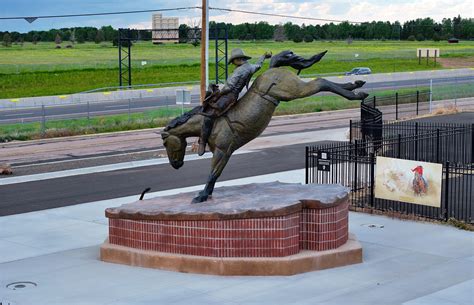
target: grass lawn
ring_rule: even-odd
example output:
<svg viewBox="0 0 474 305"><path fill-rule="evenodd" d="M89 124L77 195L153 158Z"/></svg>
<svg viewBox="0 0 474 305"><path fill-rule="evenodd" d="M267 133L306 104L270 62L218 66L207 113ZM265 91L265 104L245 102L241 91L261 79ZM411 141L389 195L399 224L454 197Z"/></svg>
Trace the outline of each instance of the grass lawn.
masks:
<svg viewBox="0 0 474 305"><path fill-rule="evenodd" d="M118 85L118 50L109 43L99 44L90 43L78 44L72 49L54 49L54 43L39 43L35 45L25 43L23 47L17 45L7 48L0 45L0 98L8 98L76 93L97 88ZM323 60L310 69L305 70L304 74L320 74L347 71L357 66L366 66L371 68L374 73L410 71L432 69L432 66L418 65L416 54L416 47L440 47L441 56L451 57L474 56L474 41L463 41L458 44L450 44L446 42L370 41L355 41L351 44L341 41L318 41L310 43L278 42L249 42L229 41L229 49L240 47L250 56L257 57L269 50L276 54L280 51L290 49L299 55L308 56L325 50L329 51ZM200 49L189 44L172 44L154 45L149 42L139 42L132 47L133 84L152 84L168 82L193 81L199 80L199 55ZM215 52L211 43L210 62L214 60L212 56ZM210 77L214 75L214 66L210 65ZM146 61L146 65L141 64Z"/></svg>
<svg viewBox="0 0 474 305"><path fill-rule="evenodd" d="M0 125L0 142L16 140L28 140L46 137L56 137L86 134L91 134L151 128L164 126L174 117L181 115L183 109L174 107L162 108L139 113L123 114L86 118L70 119L64 120L46 121L43 127L41 122ZM190 108L185 108L184 111L190 110Z"/></svg>

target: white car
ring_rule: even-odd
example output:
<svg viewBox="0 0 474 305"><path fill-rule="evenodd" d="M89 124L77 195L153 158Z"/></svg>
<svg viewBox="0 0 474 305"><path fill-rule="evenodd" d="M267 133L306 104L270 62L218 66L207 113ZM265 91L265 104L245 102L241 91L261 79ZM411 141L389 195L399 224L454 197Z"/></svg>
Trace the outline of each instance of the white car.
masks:
<svg viewBox="0 0 474 305"><path fill-rule="evenodd" d="M355 68L350 71L345 73L345 75L358 75L371 74L371 69L366 67L358 67L356 68Z"/></svg>

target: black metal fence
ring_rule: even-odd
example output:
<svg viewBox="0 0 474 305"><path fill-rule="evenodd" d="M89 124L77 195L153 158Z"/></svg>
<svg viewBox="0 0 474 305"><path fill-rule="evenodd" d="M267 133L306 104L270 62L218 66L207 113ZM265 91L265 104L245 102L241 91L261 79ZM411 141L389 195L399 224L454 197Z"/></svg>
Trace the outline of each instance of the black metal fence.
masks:
<svg viewBox="0 0 474 305"><path fill-rule="evenodd" d="M418 123L408 122L383 122L383 137L378 141L364 140L354 126L352 142L346 143L334 143L306 148L306 183L335 183L344 185L351 188L352 206L394 212L441 220L452 218L470 223L474 221L474 125ZM427 206L376 198L375 193L375 173L377 156L437 163L442 163L443 170L441 208ZM326 160L321 157L325 154ZM356 127L358 122L353 122Z"/></svg>
<svg viewBox="0 0 474 305"><path fill-rule="evenodd" d="M428 90L416 90L418 91L403 93L395 92L389 95L385 95L380 97L375 95L364 101L366 104L370 104L373 108L377 108L382 111L384 115L390 115L396 120L403 118L417 116L422 114L426 114L430 112L430 97L432 93ZM392 106L386 108L382 106Z"/></svg>
<svg viewBox="0 0 474 305"><path fill-rule="evenodd" d="M439 163L447 161L465 164L474 162L470 157L474 156L474 152L469 150L473 148L473 139L468 137L468 133L474 134L474 124L470 125L450 123L417 122L405 121L385 121L381 124L368 124L362 121L350 121L349 141L360 146L362 142L375 149L381 149L381 152L384 156L405 159ZM392 142L396 142L400 155L388 156L387 146L393 145ZM374 135L380 135L375 138Z"/></svg>

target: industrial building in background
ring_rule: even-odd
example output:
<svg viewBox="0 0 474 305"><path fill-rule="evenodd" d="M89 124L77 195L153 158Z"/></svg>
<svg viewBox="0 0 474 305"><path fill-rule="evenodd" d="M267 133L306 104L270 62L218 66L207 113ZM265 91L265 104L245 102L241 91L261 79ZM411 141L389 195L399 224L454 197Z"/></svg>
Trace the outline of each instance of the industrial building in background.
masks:
<svg viewBox="0 0 474 305"><path fill-rule="evenodd" d="M152 42L155 44L166 42L175 42L175 43L179 41L179 17L164 17L159 13L152 15L152 27L153 31L152 38Z"/></svg>

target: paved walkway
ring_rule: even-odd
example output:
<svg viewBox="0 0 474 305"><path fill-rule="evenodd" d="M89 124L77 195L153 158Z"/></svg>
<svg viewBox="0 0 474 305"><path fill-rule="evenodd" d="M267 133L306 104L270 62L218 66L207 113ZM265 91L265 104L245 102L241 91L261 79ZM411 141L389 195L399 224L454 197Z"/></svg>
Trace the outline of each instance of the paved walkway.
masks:
<svg viewBox="0 0 474 305"><path fill-rule="evenodd" d="M100 245L107 236L107 222L103 212L105 208L136 200L135 196L81 204L69 207L4 217L0 219L0 302L18 305L45 304L91 305L96 304L217 304L221 305L244 304L402 304L410 305L457 304L474 304L474 241L472 233L442 225L418 222L404 221L359 213L350 213L350 231L356 235L363 245L365 261L361 264L291 276L263 277L224 277L178 273L119 265L101 262L98 258ZM302 182L304 178L304 170L293 171L222 182L219 186L271 181ZM14 290L5 287L11 282L32 281L38 286ZM180 192L198 190L199 186L148 194L147 198ZM369 228L366 224L381 224L384 228Z"/></svg>

